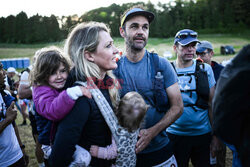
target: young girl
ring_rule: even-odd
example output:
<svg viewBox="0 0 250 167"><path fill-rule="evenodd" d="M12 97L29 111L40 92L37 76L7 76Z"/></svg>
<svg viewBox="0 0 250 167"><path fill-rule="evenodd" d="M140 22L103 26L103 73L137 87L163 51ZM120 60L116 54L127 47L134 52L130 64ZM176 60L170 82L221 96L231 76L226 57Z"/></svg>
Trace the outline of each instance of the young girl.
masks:
<svg viewBox="0 0 250 167"><path fill-rule="evenodd" d="M90 93L86 92L86 89L81 86L76 86L63 90L70 68L69 62L62 52L57 47L52 47L50 48L44 48L39 51L34 67L31 73L31 79L33 87L33 100L35 104L36 112L37 129L39 133L38 140L42 145L42 150L44 151L44 155L45 161L48 159L51 152L51 147L50 145L53 140L53 136L55 133L55 125L54 123L59 121L65 117L69 113L73 107L77 99L84 94L86 96L90 97ZM80 159L83 155L86 161L85 164L87 166L89 163L91 158L89 154L86 150L79 150L81 147L76 146L76 151L73 157L75 160ZM79 161L74 163L80 163Z"/></svg>
<svg viewBox="0 0 250 167"><path fill-rule="evenodd" d="M118 119L120 125L125 128L130 132L133 132L137 130L141 125L143 121L145 115L148 108L148 106L145 102L141 95L136 92L129 92L123 97L119 103L118 108L116 112L116 115ZM115 159L117 155L117 149L116 144L114 139L112 137L112 144L104 148L105 147L99 147L95 145L92 145L90 149L90 154L94 157L95 157L103 159Z"/></svg>

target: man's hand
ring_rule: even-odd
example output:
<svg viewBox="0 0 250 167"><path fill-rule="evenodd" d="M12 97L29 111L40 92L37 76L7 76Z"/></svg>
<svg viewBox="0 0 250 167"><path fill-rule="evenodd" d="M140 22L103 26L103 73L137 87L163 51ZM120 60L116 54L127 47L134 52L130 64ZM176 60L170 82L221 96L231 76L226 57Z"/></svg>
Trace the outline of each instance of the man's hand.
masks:
<svg viewBox="0 0 250 167"><path fill-rule="evenodd" d="M145 149L153 138L154 138L154 133L152 129L153 128L148 128L150 129L144 129L140 130L139 135L138 134L139 140L137 141L136 148L136 153L138 153Z"/></svg>
<svg viewBox="0 0 250 167"><path fill-rule="evenodd" d="M220 140L215 136L212 136L212 140L210 146L210 151L212 155L212 157L215 157L218 151L220 151L222 148L222 144Z"/></svg>
<svg viewBox="0 0 250 167"><path fill-rule="evenodd" d="M15 120L17 115L17 111L14 110L14 102L12 102L10 106L8 108L6 112L6 120L10 121L11 122Z"/></svg>

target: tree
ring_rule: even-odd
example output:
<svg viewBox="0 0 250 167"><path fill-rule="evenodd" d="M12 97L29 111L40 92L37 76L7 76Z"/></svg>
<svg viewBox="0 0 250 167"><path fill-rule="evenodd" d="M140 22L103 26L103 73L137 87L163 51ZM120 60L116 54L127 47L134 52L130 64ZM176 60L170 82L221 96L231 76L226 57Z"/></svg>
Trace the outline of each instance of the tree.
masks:
<svg viewBox="0 0 250 167"><path fill-rule="evenodd" d="M25 41L27 33L28 18L25 12L20 12L16 17L16 23L15 34L16 42L19 43L25 43Z"/></svg>
<svg viewBox="0 0 250 167"><path fill-rule="evenodd" d="M15 34L16 32L16 20L15 16L11 15L7 17L4 25L4 38L7 43L12 43L16 42Z"/></svg>

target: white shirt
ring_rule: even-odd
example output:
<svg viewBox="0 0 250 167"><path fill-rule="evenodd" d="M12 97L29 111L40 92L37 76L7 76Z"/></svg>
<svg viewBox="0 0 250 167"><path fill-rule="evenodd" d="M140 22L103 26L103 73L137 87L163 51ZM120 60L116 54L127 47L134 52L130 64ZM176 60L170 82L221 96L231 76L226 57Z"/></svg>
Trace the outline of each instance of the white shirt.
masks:
<svg viewBox="0 0 250 167"><path fill-rule="evenodd" d="M11 165L18 161L23 155L22 151L20 147L15 133L14 128L12 124L10 124L2 131L4 132L0 133L0 166L2 167L6 167ZM1 93L0 96L0 109L4 114L5 116L6 112L6 109L5 104L3 100ZM4 118L0 118L0 122L4 120Z"/></svg>

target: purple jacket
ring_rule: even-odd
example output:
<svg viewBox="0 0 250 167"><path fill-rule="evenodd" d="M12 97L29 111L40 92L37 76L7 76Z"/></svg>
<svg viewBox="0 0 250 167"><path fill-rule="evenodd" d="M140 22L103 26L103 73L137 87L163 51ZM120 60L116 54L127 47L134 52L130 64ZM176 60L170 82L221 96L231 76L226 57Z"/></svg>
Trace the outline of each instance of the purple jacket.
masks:
<svg viewBox="0 0 250 167"><path fill-rule="evenodd" d="M33 95L33 100L35 105L36 111L35 117L36 121L37 129L39 136L38 134L38 139L39 143L47 145L50 145L53 140L55 134L55 130L56 130L54 122L60 121L62 119L70 112L73 107L75 103L75 101L70 98L67 94L65 90L61 91L59 91L48 86L38 86L34 88Z"/></svg>
<svg viewBox="0 0 250 167"><path fill-rule="evenodd" d="M60 91L59 91L48 86L38 86L34 88L33 93L33 100L35 104L36 110L36 112L47 119L51 120L52 121L59 121L63 118L70 112L73 107L75 103L75 101L73 100L67 95L66 90Z"/></svg>

